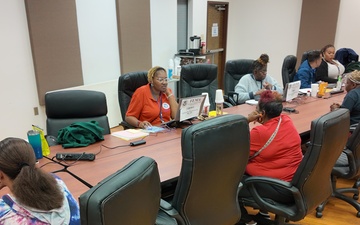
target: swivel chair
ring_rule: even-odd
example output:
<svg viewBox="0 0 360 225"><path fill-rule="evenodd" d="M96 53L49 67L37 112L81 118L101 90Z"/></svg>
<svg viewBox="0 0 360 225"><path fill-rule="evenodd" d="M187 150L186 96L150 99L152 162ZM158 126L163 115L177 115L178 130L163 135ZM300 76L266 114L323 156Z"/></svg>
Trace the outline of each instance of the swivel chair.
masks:
<svg viewBox="0 0 360 225"><path fill-rule="evenodd" d="M102 134L110 134L110 129L107 114L107 106L106 97L104 93L96 91L84 90L66 90L64 91L49 92L45 94L45 104L47 119L46 118L47 139L52 145L56 144L56 139L59 130L76 122L82 122L97 121L100 127L104 129Z"/></svg>
<svg viewBox="0 0 360 225"><path fill-rule="evenodd" d="M189 97L193 96L200 95L204 92L207 92L209 96L210 110L215 110L215 93L218 88L217 73L217 65L213 64L207 64L199 63L197 64L190 64L182 66L181 70L181 74L179 84L179 98Z"/></svg>
<svg viewBox="0 0 360 225"><path fill-rule="evenodd" d="M282 67L282 76L283 86L285 89L286 84L293 81L293 79L296 73L296 69L297 57L293 55L289 55L284 58L284 59Z"/></svg>
<svg viewBox="0 0 360 225"><path fill-rule="evenodd" d="M228 60L225 65L224 78L224 91L225 95L224 97L225 101L229 102L232 106L238 105L238 95L234 90L235 87L241 78L245 75L253 72L253 64L254 60L250 59L239 59L235 60Z"/></svg>
<svg viewBox="0 0 360 225"><path fill-rule="evenodd" d="M224 225L237 223L240 219L241 213L238 203L237 197L239 189L239 185L246 166L249 154L249 126L246 118L240 115L225 115L190 126L182 131L181 143L183 160L181 169L176 188L171 204L165 204L168 202L162 202L161 207L164 212L175 210L179 213L185 224L197 225L208 224Z"/></svg>
<svg viewBox="0 0 360 225"><path fill-rule="evenodd" d="M155 161L148 157L143 156L134 160L113 174L104 179L99 183L84 193L79 198L81 225L116 225L120 224L133 225L154 225L158 216L161 194L160 179L157 165ZM174 219L160 215L162 223L171 225L176 223Z"/></svg>
<svg viewBox="0 0 360 225"><path fill-rule="evenodd" d="M243 199L244 204L261 210L270 212L275 214L275 224L285 224L285 220L298 221L302 219L324 201L332 194L332 187L330 177L331 171L347 140L349 124L349 111L346 109L339 109L322 116L311 123L310 138L311 142L291 182L286 182L275 178L253 176L245 180L245 184L249 187L252 197ZM258 191L262 185L268 185L278 188L279 194L275 195L270 198L263 198ZM286 204L279 202L285 198L291 203ZM287 193L292 197L285 195L279 193Z"/></svg>
<svg viewBox="0 0 360 225"><path fill-rule="evenodd" d="M354 207L357 211L356 217L360 217L360 203L357 201L359 197L359 193L360 181L359 179L360 175L360 127L359 124L350 137L347 143L345 148L336 163L332 170L331 177L333 189L333 193L332 196L342 200L348 203ZM337 178L352 179L356 180L352 188L336 188L336 182ZM316 217L322 217L322 212L328 201L324 201L316 210ZM350 198L342 193L354 193L353 198Z"/></svg>
<svg viewBox="0 0 360 225"><path fill-rule="evenodd" d="M132 97L132 96L137 88L141 86L146 85L148 82L147 71L141 71L137 72L131 72L120 76L118 80L118 98L122 119L123 121L119 124L125 128L123 129L131 128L135 128L129 124L125 121L125 116Z"/></svg>

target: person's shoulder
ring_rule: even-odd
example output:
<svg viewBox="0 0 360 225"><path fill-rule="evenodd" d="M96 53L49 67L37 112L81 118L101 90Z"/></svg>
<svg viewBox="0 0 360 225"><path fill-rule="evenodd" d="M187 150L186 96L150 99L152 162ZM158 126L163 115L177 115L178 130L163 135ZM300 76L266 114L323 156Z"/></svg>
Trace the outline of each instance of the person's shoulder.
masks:
<svg viewBox="0 0 360 225"><path fill-rule="evenodd" d="M244 81L248 81L248 80L252 79L252 74L250 73L248 74L246 74L241 77L239 81L244 82Z"/></svg>

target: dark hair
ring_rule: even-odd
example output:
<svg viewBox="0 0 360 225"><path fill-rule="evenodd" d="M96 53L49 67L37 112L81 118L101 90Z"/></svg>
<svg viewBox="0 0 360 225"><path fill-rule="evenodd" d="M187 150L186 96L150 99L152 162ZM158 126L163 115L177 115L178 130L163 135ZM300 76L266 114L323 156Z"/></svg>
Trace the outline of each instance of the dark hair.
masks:
<svg viewBox="0 0 360 225"><path fill-rule="evenodd" d="M325 46L321 49L321 54L324 55L325 51L329 48L335 48L334 45L330 44L329 44Z"/></svg>
<svg viewBox="0 0 360 225"><path fill-rule="evenodd" d="M309 63L312 62L313 62L320 58L321 56L321 52L317 50L313 50L313 51L308 52L308 55L307 59Z"/></svg>
<svg viewBox="0 0 360 225"><path fill-rule="evenodd" d="M43 171L35 166L36 161L33 149L29 143L22 139L16 138L6 138L0 142L0 170L8 176L13 181L12 192L19 203L33 208L47 211L62 207L64 197L60 187L52 175Z"/></svg>
<svg viewBox="0 0 360 225"><path fill-rule="evenodd" d="M282 101L282 96L277 92L272 92L271 90L267 90L263 92L262 91L258 104L258 109L261 111L265 111L266 114L269 119L279 116L281 113L283 108Z"/></svg>
<svg viewBox="0 0 360 225"><path fill-rule="evenodd" d="M257 70L257 71L261 70L268 65L266 64L269 63L269 56L266 54L262 54L258 59L253 62L252 67L253 65L253 70Z"/></svg>

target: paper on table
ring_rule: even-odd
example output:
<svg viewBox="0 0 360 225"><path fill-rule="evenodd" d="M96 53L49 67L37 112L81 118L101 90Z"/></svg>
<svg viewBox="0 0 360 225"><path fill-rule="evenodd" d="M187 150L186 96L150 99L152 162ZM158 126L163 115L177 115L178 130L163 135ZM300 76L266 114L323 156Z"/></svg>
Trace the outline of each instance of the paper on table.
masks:
<svg viewBox="0 0 360 225"><path fill-rule="evenodd" d="M303 94L307 94L309 90L311 93L311 88L303 88L298 91Z"/></svg>
<svg viewBox="0 0 360 225"><path fill-rule="evenodd" d="M126 129L128 130L124 130L111 133L111 135L115 136L116 137L120 138L124 140L131 140L139 138L141 138L145 137L149 135L150 134L142 131L143 130L137 129Z"/></svg>
<svg viewBox="0 0 360 225"><path fill-rule="evenodd" d="M245 101L245 103L252 105L257 105L258 103L259 102L253 99Z"/></svg>

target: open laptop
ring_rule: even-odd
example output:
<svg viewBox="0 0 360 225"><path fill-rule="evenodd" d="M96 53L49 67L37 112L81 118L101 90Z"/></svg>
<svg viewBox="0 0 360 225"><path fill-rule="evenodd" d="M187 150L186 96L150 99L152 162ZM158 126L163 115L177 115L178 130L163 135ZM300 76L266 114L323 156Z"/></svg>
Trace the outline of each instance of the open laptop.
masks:
<svg viewBox="0 0 360 225"><path fill-rule="evenodd" d="M166 122L163 123L163 125L168 125L166 126L172 127L176 126L180 123L184 121L188 121L201 115L202 109L203 111L203 106L205 101L206 95L196 95L198 96L193 96L179 99L179 102L176 116L173 120Z"/></svg>
<svg viewBox="0 0 360 225"><path fill-rule="evenodd" d="M287 101L287 102L292 100L298 96L301 84L301 81L293 81L295 82L290 82L286 84L284 89L283 96L283 101Z"/></svg>

